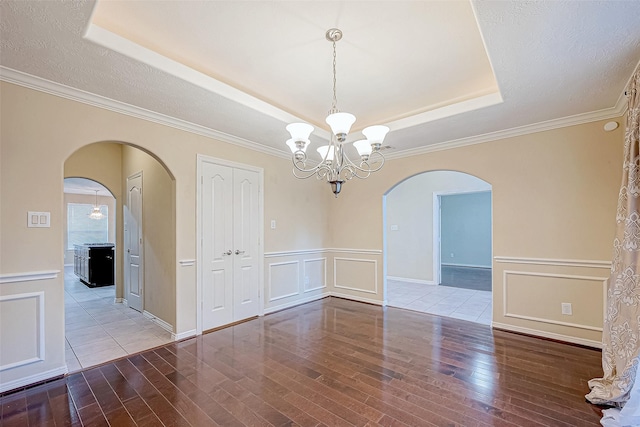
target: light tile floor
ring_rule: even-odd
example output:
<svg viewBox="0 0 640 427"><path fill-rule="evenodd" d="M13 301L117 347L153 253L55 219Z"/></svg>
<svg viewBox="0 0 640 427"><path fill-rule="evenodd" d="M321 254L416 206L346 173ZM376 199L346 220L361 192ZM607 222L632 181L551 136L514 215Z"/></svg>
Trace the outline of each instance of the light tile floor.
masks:
<svg viewBox="0 0 640 427"><path fill-rule="evenodd" d="M492 318L492 293L488 291L483 291L432 285L419 284L392 280L387 280L387 304L392 307L403 308L447 317L451 317L483 324L490 325Z"/></svg>
<svg viewBox="0 0 640 427"><path fill-rule="evenodd" d="M66 361L69 372L74 372L131 354L171 342L171 334L138 312L120 303L115 303L115 286L90 288L80 282L74 274L72 267L65 267L65 311Z"/></svg>

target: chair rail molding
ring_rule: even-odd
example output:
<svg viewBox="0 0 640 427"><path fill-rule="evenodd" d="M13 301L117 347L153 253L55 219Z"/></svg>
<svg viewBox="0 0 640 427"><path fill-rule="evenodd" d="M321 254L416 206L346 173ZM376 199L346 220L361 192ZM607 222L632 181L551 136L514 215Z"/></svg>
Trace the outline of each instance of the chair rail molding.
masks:
<svg viewBox="0 0 640 427"><path fill-rule="evenodd" d="M0 275L0 284L7 283L25 282L32 281L54 279L58 277L60 270L46 270L44 271L36 271L28 272L12 273L4 274Z"/></svg>
<svg viewBox="0 0 640 427"><path fill-rule="evenodd" d="M545 265L554 266L580 267L610 269L611 267L611 261L597 260L586 260L566 259L544 258L513 257L503 256L494 256L494 261L501 263L524 264Z"/></svg>

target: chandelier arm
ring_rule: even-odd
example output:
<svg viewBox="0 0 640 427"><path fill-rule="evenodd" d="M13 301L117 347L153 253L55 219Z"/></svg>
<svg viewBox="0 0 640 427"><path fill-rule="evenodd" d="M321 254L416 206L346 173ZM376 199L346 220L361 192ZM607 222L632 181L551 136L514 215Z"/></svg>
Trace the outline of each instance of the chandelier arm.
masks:
<svg viewBox="0 0 640 427"><path fill-rule="evenodd" d="M299 179L307 179L309 178L317 175L316 171L313 171L306 174L308 175L301 175L297 172L295 168L291 170L293 171L292 172L295 177Z"/></svg>
<svg viewBox="0 0 640 427"><path fill-rule="evenodd" d="M349 157L345 154L343 158L347 160L345 161L356 170L362 172L367 175L361 176L356 173L353 175L361 179L367 177L373 172L377 172L383 167L385 160L384 156L380 152L375 152L370 156L368 161L362 160L359 166L348 158ZM372 169L371 165L376 163L379 162L381 163ZM375 157L373 163L371 160L372 157ZM362 166L366 164L366 167Z"/></svg>

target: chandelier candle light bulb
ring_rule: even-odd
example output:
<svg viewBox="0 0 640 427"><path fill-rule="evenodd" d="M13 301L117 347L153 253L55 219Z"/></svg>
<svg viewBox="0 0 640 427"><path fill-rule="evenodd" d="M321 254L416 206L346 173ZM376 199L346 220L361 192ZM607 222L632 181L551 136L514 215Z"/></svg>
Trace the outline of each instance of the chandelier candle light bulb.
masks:
<svg viewBox="0 0 640 427"><path fill-rule="evenodd" d="M326 31L326 39L333 44L333 104L325 121L330 126L332 134L328 145L317 148L322 160L314 166L307 167L307 157L306 150L310 142L309 138L315 127L305 123L290 123L286 128L292 137L286 143L292 151L293 173L297 178L304 179L314 176L318 179L324 179L331 185L332 191L337 197L344 182L355 177L362 179L366 178L373 172L380 170L384 163L384 157L380 152L385 136L389 132L389 128L381 125L369 126L362 131L366 139L357 141L353 143L361 159L359 164L352 162L345 153L343 144L357 118L352 114L337 110L336 79L336 42L342 38L342 31L334 28Z"/></svg>

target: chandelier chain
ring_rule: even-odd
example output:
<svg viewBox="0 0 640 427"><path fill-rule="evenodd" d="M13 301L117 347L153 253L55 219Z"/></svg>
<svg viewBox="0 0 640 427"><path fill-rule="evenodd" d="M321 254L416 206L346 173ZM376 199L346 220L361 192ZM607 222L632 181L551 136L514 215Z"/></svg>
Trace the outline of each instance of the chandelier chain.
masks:
<svg viewBox="0 0 640 427"><path fill-rule="evenodd" d="M336 87L337 83L336 74L336 56L337 58L336 51L336 41L333 41L333 99L332 110L337 112L337 94Z"/></svg>

